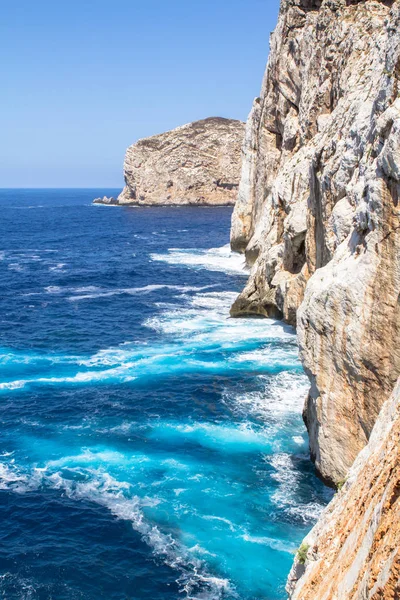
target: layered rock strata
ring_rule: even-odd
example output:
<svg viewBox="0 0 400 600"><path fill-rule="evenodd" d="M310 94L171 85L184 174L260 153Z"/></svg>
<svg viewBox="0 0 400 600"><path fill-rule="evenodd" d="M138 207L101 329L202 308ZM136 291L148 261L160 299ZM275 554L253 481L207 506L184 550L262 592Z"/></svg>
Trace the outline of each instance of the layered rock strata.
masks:
<svg viewBox="0 0 400 600"><path fill-rule="evenodd" d="M316 526L304 541L288 580L287 590L293 600L396 600L400 597L400 384L398 383L391 398L383 407L368 444L356 460L343 487L329 506Z"/></svg>
<svg viewBox="0 0 400 600"><path fill-rule="evenodd" d="M280 317L297 326L301 357L312 384L304 413L310 437L311 454L318 471L327 483L335 484L344 479L356 456L367 443L383 402L390 396L400 372L399 311L400 277L400 42L400 4L398 0L282 0L277 28L271 38L271 51L260 98L255 101L247 124L243 151L244 161L237 203L233 215L231 240L233 249L245 252L252 269L248 284L232 308L232 316L259 315Z"/></svg>
<svg viewBox="0 0 400 600"><path fill-rule="evenodd" d="M241 167L241 150L245 124L239 121L214 117L188 124L168 132L141 140L129 147L126 153L124 165L125 188L118 198L118 204L149 205L233 205L236 199L239 183Z"/></svg>

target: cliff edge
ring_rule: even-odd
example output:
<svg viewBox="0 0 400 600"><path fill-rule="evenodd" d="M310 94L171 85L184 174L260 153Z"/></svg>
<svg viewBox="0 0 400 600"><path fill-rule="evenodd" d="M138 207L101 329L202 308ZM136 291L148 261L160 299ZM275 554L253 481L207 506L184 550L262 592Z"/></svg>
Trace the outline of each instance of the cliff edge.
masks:
<svg viewBox="0 0 400 600"><path fill-rule="evenodd" d="M245 126L243 122L217 117L213 117L185 125L171 131L140 140L127 149L124 164L125 187L116 202L96 200L100 203L127 205L210 205L214 206L233 205L236 201L241 169L241 149Z"/></svg>
<svg viewBox="0 0 400 600"><path fill-rule="evenodd" d="M343 480L358 454L367 443L383 402L390 396L400 372L399 311L400 275L400 6L399 0L282 0L277 28L271 38L271 51L260 98L255 100L247 125L243 151L244 161L238 198L232 219L231 248L244 252L252 269L248 283L232 308L232 316L261 315L283 318L297 327L302 362L310 379L311 387L304 414L309 433L311 454L319 473L327 483L334 485Z"/></svg>

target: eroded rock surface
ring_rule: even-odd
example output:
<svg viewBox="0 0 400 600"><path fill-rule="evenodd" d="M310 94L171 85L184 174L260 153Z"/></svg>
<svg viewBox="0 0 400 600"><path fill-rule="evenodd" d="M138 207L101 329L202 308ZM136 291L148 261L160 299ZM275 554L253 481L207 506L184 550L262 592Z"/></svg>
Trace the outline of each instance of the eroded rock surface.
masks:
<svg viewBox="0 0 400 600"><path fill-rule="evenodd" d="M118 204L151 205L233 205L237 196L241 166L241 149L244 133L244 123L239 121L215 117L191 123L165 133L141 140L129 147L126 153L124 165L125 188L118 198Z"/></svg>
<svg viewBox="0 0 400 600"><path fill-rule="evenodd" d="M246 252L247 261L253 266L248 284L231 309L233 316L252 314L282 317L297 326L302 362L312 382L305 410L312 457L321 476L332 485L343 479L360 451L367 443L383 402L389 397L400 373L399 312L400 274L400 85L400 2L371 0L282 0L278 24L271 40L271 53L260 96L254 103L246 128L242 177L232 223L232 248Z"/></svg>
<svg viewBox="0 0 400 600"><path fill-rule="evenodd" d="M297 558L290 574L287 588L292 600L397 600L400 596L400 385L398 384L391 398L383 407L368 444L356 460L342 489L328 507L318 523L304 541L302 548L303 564Z"/></svg>

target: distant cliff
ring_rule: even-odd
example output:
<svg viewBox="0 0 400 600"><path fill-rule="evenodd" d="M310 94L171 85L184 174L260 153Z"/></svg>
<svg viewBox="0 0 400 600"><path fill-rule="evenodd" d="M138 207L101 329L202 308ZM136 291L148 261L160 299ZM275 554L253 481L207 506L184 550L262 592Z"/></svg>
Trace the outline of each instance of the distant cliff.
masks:
<svg viewBox="0 0 400 600"><path fill-rule="evenodd" d="M128 205L211 205L216 206L234 204L237 196L241 166L241 150L245 124L239 121L215 117L188 124L168 132L141 140L129 147L126 153L124 165L125 188L116 201L112 199L97 199L97 203Z"/></svg>
<svg viewBox="0 0 400 600"><path fill-rule="evenodd" d="M400 598L399 529L399 441L398 387L390 402L390 420L383 412L369 444L350 471L355 459L368 442L383 405L393 393L400 371L400 0L281 0L278 25L271 39L271 51L260 97L255 100L246 128L243 152L244 160L239 191L232 221L231 248L244 252L252 271L247 285L232 307L232 316L257 315L280 317L297 326L301 358L311 384L304 415L309 433L311 454L317 469L326 482L340 487L350 479L301 549L288 587L296 600L376 600Z"/></svg>

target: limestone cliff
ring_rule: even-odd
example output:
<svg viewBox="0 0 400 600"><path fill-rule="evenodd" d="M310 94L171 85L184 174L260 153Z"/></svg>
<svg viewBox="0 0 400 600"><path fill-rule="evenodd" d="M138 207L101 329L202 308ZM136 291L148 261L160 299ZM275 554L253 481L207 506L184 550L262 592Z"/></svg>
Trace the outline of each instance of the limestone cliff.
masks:
<svg viewBox="0 0 400 600"><path fill-rule="evenodd" d="M271 51L260 98L256 99L247 124L243 151L244 161L239 192L232 223L232 248L245 252L252 269L248 284L232 308L232 315L253 314L282 317L297 326L301 357L312 384L305 409L312 457L321 476L330 484L343 480L359 452L367 443L383 402L390 396L400 372L399 312L400 274L400 86L400 0L282 0L278 24L271 40Z"/></svg>
<svg viewBox="0 0 400 600"><path fill-rule="evenodd" d="M287 588L292 600L395 600L400 597L400 383L398 383L390 400L384 405L367 446L360 454L350 472L347 481L326 510L318 523L304 541L289 577Z"/></svg>
<svg viewBox="0 0 400 600"><path fill-rule="evenodd" d="M179 127L172 131L141 140L129 147L126 153L124 165L125 188L118 198L118 204L151 205L224 205L235 204L240 177L241 161L241 149L244 133L244 122L221 118L209 118Z"/></svg>

